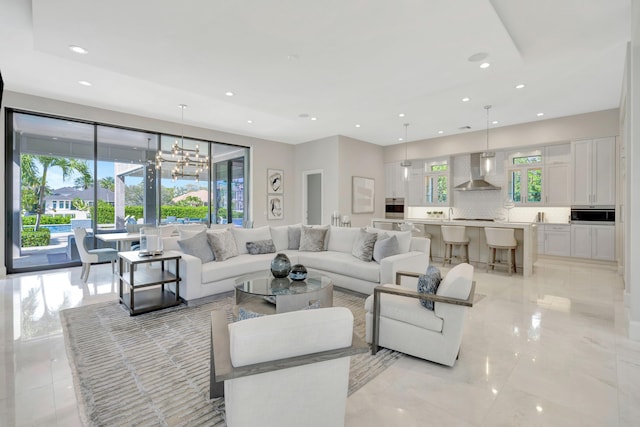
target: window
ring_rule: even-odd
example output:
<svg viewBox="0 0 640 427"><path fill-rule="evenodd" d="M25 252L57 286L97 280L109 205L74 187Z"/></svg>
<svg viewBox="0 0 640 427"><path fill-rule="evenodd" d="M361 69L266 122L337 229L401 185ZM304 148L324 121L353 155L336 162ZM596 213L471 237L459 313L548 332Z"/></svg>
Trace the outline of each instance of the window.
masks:
<svg viewBox="0 0 640 427"><path fill-rule="evenodd" d="M11 214L6 217L6 228L11 234L5 245L7 256L7 268L10 273L51 268L77 264L79 259L73 250L72 226L80 224L96 235L107 232L126 230L124 223L133 220L147 224L162 222L214 222L212 201L216 200L216 182L212 174L212 165L222 163L228 166L224 190L221 194L225 211L224 220L240 226L246 223L249 202L247 181L249 168L249 148L179 137L64 118L49 117L6 109L9 139L7 176L16 181L8 183L7 200L14 200ZM198 145L201 156L209 155L212 164L195 175L191 172L173 181L170 173L175 164L169 161L156 170L155 156L160 146L170 156L170 147L178 137L187 149ZM50 236L40 232L40 227L55 225ZM35 237L23 238L26 233L36 233ZM56 242L62 242L68 246L61 249ZM95 238L86 243L91 247L96 242Z"/></svg>
<svg viewBox="0 0 640 427"><path fill-rule="evenodd" d="M542 201L542 154L537 150L529 153L517 153L509 156L511 164L507 171L508 180L508 196L516 204L540 204Z"/></svg>
<svg viewBox="0 0 640 427"><path fill-rule="evenodd" d="M425 164L425 175L426 203L429 205L440 205L448 203L448 187L449 177L448 160L439 160L441 161L427 162Z"/></svg>

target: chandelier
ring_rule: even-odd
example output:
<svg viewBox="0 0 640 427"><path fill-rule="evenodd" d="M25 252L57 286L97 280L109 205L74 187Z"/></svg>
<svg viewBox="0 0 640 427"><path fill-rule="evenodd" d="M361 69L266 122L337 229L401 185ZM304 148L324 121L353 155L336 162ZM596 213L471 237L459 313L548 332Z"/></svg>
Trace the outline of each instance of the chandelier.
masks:
<svg viewBox="0 0 640 427"><path fill-rule="evenodd" d="M175 140L171 147L171 157L165 156L160 148L156 156L156 169L160 169L165 162L175 164L171 171L171 176L174 182L179 178L192 177L199 182L199 174L209 167L209 159L208 155L204 157L200 157L199 148L197 144L194 149L184 148L184 110L188 107L184 103L178 106L181 110L181 124L182 124L180 141Z"/></svg>

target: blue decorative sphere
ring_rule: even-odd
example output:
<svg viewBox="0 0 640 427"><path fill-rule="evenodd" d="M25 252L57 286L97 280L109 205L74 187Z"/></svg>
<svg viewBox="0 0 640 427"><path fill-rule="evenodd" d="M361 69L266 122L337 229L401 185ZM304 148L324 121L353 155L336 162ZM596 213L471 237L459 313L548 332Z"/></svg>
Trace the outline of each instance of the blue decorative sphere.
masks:
<svg viewBox="0 0 640 427"><path fill-rule="evenodd" d="M291 269L291 271L289 275L290 279L296 281L301 281L306 279L307 275L307 269L301 264L295 264Z"/></svg>
<svg viewBox="0 0 640 427"><path fill-rule="evenodd" d="M282 253L278 253L271 263L271 269L272 275L276 278L282 278L287 277L291 269L291 264L290 260L287 255Z"/></svg>

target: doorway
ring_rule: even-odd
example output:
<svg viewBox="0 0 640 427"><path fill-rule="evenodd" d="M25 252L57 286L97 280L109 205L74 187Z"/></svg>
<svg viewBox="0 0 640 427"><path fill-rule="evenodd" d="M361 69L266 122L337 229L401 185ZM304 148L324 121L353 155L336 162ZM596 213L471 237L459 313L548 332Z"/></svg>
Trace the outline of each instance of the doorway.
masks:
<svg viewBox="0 0 640 427"><path fill-rule="evenodd" d="M311 170L303 172L303 223L307 225L322 225L323 195L322 189L323 181L323 170Z"/></svg>

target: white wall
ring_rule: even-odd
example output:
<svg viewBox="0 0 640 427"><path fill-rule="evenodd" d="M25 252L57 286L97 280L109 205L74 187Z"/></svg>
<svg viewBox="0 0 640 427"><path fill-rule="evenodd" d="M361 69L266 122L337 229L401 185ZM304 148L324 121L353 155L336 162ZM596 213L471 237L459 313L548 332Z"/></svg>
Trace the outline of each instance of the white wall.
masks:
<svg viewBox="0 0 640 427"><path fill-rule="evenodd" d="M350 215L352 227L361 227L370 225L373 218L384 217L385 175L383 157L383 147L340 135L338 156L340 183L338 190L338 210L343 215ZM375 193L374 200L376 210L372 213L353 214L352 209L352 180L353 176L373 178L375 183Z"/></svg>
<svg viewBox="0 0 640 427"><path fill-rule="evenodd" d="M331 212L339 209L337 198L339 187L338 148L339 140L338 136L334 136L305 143L290 147L295 153L295 170L293 178L295 181L295 193L298 199L297 205L293 214L293 221L289 221L285 218L286 223L294 223L303 222L303 205L304 203L302 199L303 183L302 175L304 171L314 171L321 170L323 174L323 198L322 202L323 206L322 223L326 224L330 223ZM285 198L285 204L288 202Z"/></svg>
<svg viewBox="0 0 640 427"><path fill-rule="evenodd" d="M640 0L632 0L632 39L627 59L628 65L627 69L626 84L623 90L623 101L626 101L623 112L624 116L622 123L626 126L623 134L626 138L622 143L625 149L626 197L624 231L627 239L626 247L626 258L629 262L625 264L625 300L629 309L628 330L629 338L640 342L640 263L637 262L640 257L640 199L638 195L637 184L640 180Z"/></svg>

